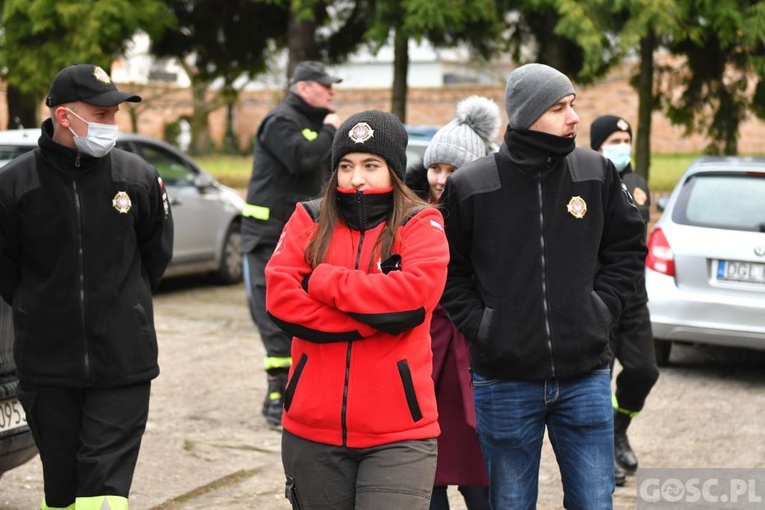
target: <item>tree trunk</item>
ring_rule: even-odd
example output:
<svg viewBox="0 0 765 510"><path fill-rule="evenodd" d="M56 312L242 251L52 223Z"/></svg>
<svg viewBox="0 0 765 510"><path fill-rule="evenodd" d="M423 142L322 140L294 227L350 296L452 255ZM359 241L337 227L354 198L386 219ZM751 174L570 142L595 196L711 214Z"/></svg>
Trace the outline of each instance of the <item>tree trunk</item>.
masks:
<svg viewBox="0 0 765 510"><path fill-rule="evenodd" d="M639 100L638 110L637 131L635 141L635 171L648 181L650 173L651 153L651 142L650 138L652 119L652 113L655 108L656 100L653 90L654 72L654 66L653 55L656 43L656 37L652 30L640 40L640 62L639 75L637 79L637 89Z"/></svg>
<svg viewBox="0 0 765 510"><path fill-rule="evenodd" d="M136 106L126 105L126 109L130 119L131 127L133 133L138 133L139 115L139 110Z"/></svg>
<svg viewBox="0 0 765 510"><path fill-rule="evenodd" d="M394 69L391 112L397 116L402 123L406 123L406 105L408 85L407 86L409 61L408 52L408 36L405 35L398 29L395 34L394 51Z"/></svg>
<svg viewBox="0 0 765 510"><path fill-rule="evenodd" d="M239 142L234 126L234 113L236 105L236 99L227 99L226 104L226 116L225 131L223 145L223 152L227 154L236 154L240 153Z"/></svg>
<svg viewBox="0 0 765 510"><path fill-rule="evenodd" d="M737 146L739 127L742 115L741 108L737 105L733 92L726 90L720 94L720 104L719 109L716 115L715 123L718 129L712 133L722 144L722 154L730 156L738 154L738 146Z"/></svg>
<svg viewBox="0 0 765 510"><path fill-rule="evenodd" d="M190 120L191 132L191 141L190 152L194 155L210 154L212 147L212 142L208 128L208 117L211 110L207 102L207 96L208 83L196 80L192 77L191 87L193 102L193 108Z"/></svg>
<svg viewBox="0 0 765 510"><path fill-rule="evenodd" d="M12 85L7 85L8 129L17 129L38 127L40 123L38 116L38 107L37 98L32 98L24 94L17 88Z"/></svg>
<svg viewBox="0 0 765 510"><path fill-rule="evenodd" d="M299 14L292 10L289 15L288 26L288 62L287 77L291 78L296 65L302 61L309 60L319 60L320 57L315 39L316 24L314 20L299 19Z"/></svg>

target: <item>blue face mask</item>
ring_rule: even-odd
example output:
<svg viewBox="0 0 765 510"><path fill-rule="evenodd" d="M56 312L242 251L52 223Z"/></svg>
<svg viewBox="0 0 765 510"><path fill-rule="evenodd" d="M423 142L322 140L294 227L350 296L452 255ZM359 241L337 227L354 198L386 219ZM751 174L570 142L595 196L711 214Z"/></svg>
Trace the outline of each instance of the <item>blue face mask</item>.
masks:
<svg viewBox="0 0 765 510"><path fill-rule="evenodd" d="M620 172L630 164L631 147L627 144L618 144L616 145L606 145L602 146L604 156L609 159Z"/></svg>

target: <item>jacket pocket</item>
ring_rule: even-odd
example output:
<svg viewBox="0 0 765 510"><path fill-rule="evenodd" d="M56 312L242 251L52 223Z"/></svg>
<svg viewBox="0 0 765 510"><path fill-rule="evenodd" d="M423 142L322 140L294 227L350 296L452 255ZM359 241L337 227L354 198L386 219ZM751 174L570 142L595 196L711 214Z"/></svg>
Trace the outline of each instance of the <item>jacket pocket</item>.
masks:
<svg viewBox="0 0 765 510"><path fill-rule="evenodd" d="M488 340L494 311L492 307L485 307L480 323L476 339L476 343L480 346L485 346Z"/></svg>
<svg viewBox="0 0 765 510"><path fill-rule="evenodd" d="M609 343L611 331L613 324L613 317L608 307L595 290L590 291L590 300L592 323L588 328L592 336L597 341L590 345L590 349L588 349L588 354L594 354L602 352L605 345Z"/></svg>
<svg viewBox="0 0 765 510"><path fill-rule="evenodd" d="M591 293L592 301L594 302L594 306L599 316L601 317L606 328L607 336L613 322L613 318L610 311L608 307L603 300L596 291L592 290Z"/></svg>
<svg viewBox="0 0 765 510"><path fill-rule="evenodd" d="M406 360L401 360L397 362L397 366L402 382L407 404L411 415L414 422L421 420L423 416L420 408L415 390L410 368Z"/></svg>
<svg viewBox="0 0 765 510"><path fill-rule="evenodd" d="M304 353L297 364L289 381L286 387L284 395L284 407L286 411L289 411L294 395L297 386L308 359L308 356Z"/></svg>
<svg viewBox="0 0 765 510"><path fill-rule="evenodd" d="M12 326L13 334L13 342L12 346L13 352L13 359L18 370L23 370L24 357L26 346L27 335L23 334L27 329L27 312L23 305L19 304L12 312L9 311L9 315L12 314L12 318L13 322ZM23 333L18 336L17 332Z"/></svg>
<svg viewBox="0 0 765 510"><path fill-rule="evenodd" d="M140 327L141 333L146 340L153 354L157 352L157 342L155 333L144 307L140 303L136 303L133 308Z"/></svg>

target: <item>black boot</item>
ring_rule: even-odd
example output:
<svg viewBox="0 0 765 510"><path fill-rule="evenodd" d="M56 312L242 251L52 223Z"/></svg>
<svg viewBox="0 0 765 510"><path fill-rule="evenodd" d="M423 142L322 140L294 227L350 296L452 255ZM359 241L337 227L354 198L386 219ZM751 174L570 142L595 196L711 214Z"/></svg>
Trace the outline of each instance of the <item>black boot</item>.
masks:
<svg viewBox="0 0 765 510"><path fill-rule="evenodd" d="M614 482L617 487L623 487L626 483L626 473L615 461L614 466Z"/></svg>
<svg viewBox="0 0 765 510"><path fill-rule="evenodd" d="M638 461L629 443L627 436L627 430L630 424L632 418L628 415L615 410L614 413L614 446L615 460L619 466L629 473L634 473L638 467Z"/></svg>
<svg viewBox="0 0 765 510"><path fill-rule="evenodd" d="M276 428L281 427L281 423L283 411L283 394L286 386L288 375L288 368L280 368L267 371L268 381L267 393L264 400L262 412L269 426Z"/></svg>

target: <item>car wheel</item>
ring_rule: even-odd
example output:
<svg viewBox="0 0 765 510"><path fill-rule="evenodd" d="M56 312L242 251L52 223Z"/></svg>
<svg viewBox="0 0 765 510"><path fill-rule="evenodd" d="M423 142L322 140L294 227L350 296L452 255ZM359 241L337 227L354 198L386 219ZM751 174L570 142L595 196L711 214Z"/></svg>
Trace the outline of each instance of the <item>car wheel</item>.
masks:
<svg viewBox="0 0 765 510"><path fill-rule="evenodd" d="M655 357L658 367L665 367L669 365L669 359L671 351L672 345L672 341L666 341L662 340L654 339L654 343Z"/></svg>
<svg viewBox="0 0 765 510"><path fill-rule="evenodd" d="M229 227L223 244L219 269L214 273L214 277L217 282L224 285L236 284L242 281L243 277L243 256L241 246L241 226L239 221L235 221Z"/></svg>

